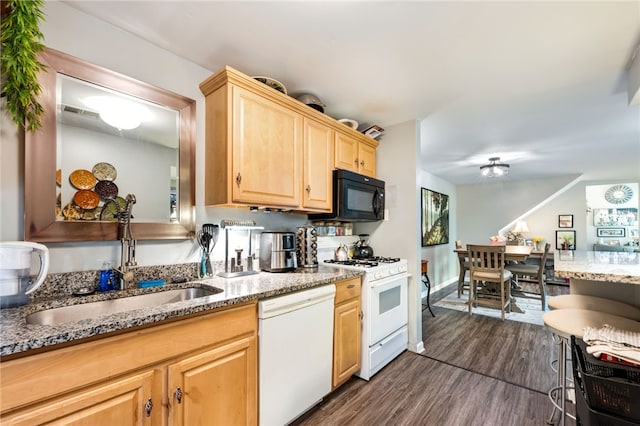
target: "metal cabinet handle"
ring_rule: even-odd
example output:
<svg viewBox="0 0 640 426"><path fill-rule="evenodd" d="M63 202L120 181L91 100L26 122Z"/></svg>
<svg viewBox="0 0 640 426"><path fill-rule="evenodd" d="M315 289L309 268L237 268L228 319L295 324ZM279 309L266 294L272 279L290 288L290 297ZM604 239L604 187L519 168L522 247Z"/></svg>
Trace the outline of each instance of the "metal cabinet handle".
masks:
<svg viewBox="0 0 640 426"><path fill-rule="evenodd" d="M174 393L174 397L175 397L179 405L181 402L183 394L181 388L179 387L178 386Z"/></svg>
<svg viewBox="0 0 640 426"><path fill-rule="evenodd" d="M355 284L351 284L346 287L350 289L355 287Z"/></svg>
<svg viewBox="0 0 640 426"><path fill-rule="evenodd" d="M363 316L363 312L361 309L359 316L361 321L363 320L364 314Z"/></svg>
<svg viewBox="0 0 640 426"><path fill-rule="evenodd" d="M144 406L146 417L150 417L153 406L152 398L150 397L149 397Z"/></svg>
<svg viewBox="0 0 640 426"><path fill-rule="evenodd" d="M365 163L362 159L362 161L360 161L360 165L363 166L365 165Z"/></svg>
<svg viewBox="0 0 640 426"><path fill-rule="evenodd" d="M310 185L307 185L306 190L307 193L309 194L311 190L311 189Z"/></svg>
<svg viewBox="0 0 640 426"><path fill-rule="evenodd" d="M357 167L358 163L358 159L357 157L354 161L354 163Z"/></svg>
<svg viewBox="0 0 640 426"><path fill-rule="evenodd" d="M241 175L239 171L236 178L237 185L240 186L241 182Z"/></svg>

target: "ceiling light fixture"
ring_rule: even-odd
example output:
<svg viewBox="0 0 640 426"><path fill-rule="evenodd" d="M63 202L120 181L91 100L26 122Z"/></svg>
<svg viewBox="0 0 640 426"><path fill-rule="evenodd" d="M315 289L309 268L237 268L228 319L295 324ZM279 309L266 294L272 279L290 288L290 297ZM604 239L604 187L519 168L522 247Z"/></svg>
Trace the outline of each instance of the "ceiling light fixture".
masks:
<svg viewBox="0 0 640 426"><path fill-rule="evenodd" d="M130 130L139 127L142 121L147 121L150 115L149 111L146 107L128 100L116 97L100 96L93 96L82 100L84 103L99 112L99 117L107 124L119 130Z"/></svg>
<svg viewBox="0 0 640 426"><path fill-rule="evenodd" d="M504 175L508 173L510 166L509 164L499 163L500 157L493 157L489 159L489 164L481 166L480 168L482 176L487 177L499 177Z"/></svg>

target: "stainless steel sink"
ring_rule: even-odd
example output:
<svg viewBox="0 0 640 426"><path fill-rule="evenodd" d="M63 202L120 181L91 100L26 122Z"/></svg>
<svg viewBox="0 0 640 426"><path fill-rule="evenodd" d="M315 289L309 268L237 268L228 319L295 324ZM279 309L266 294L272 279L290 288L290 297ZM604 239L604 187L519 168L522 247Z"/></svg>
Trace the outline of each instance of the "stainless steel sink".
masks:
<svg viewBox="0 0 640 426"><path fill-rule="evenodd" d="M26 317L27 324L44 325L52 325L75 321L139 309L153 307L176 302L214 295L223 291L217 288L201 288L191 287L164 291L101 301L91 302L81 304L43 310L31 314Z"/></svg>

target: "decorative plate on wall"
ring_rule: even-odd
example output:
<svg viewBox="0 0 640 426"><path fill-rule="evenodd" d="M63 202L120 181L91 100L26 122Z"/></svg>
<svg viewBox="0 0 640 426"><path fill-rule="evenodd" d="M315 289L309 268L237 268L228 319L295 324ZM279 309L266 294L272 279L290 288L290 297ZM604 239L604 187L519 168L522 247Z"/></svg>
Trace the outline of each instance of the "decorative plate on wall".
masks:
<svg viewBox="0 0 640 426"><path fill-rule="evenodd" d="M625 185L614 185L608 189L605 193L605 200L613 204L623 204L627 202L631 199L633 195L633 191L629 186Z"/></svg>

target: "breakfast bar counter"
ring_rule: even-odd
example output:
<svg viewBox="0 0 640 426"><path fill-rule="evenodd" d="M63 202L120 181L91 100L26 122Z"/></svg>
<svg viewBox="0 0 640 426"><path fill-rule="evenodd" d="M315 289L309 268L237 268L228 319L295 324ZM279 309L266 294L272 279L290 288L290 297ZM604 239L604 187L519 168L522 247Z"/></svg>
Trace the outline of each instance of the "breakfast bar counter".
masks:
<svg viewBox="0 0 640 426"><path fill-rule="evenodd" d="M556 276L570 279L570 293L575 294L581 294L602 297L635 305L640 307L640 253L622 252L606 252L577 250L575 251L555 251L554 256L554 272Z"/></svg>

